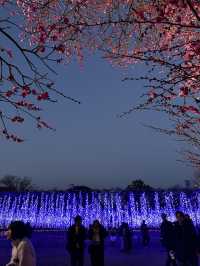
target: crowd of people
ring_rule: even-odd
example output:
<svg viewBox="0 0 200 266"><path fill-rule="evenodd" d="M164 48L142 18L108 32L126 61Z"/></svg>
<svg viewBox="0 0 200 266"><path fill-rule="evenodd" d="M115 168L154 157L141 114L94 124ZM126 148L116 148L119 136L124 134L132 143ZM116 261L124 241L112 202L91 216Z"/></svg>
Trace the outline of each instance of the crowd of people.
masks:
<svg viewBox="0 0 200 266"><path fill-rule="evenodd" d="M110 238L111 245L114 246L119 236L120 239L121 247L121 252L130 252L132 248L132 240L133 232L127 223L123 222L119 228L109 228L106 230L102 224L96 219L87 230L82 223L82 219L81 216L76 216L74 220L74 224L68 228L67 235L66 250L68 251L70 256L71 266L84 266L85 242L87 238L89 241L88 251L90 255L91 266L104 266L104 241L106 237ZM166 262L166 266L198 266L198 253L200 250L200 238L198 232L189 216L180 211L176 211L176 221L172 222L168 220L166 215L162 213L162 222L160 228L160 235L161 243L166 250L167 255ZM7 239L11 240L12 246L12 253L10 261L6 266L36 266L36 257L34 248L30 240L32 232L30 224L19 221L14 221L9 226L7 232ZM144 247L150 245L150 237L149 228L143 220L140 228L141 234L141 242Z"/></svg>

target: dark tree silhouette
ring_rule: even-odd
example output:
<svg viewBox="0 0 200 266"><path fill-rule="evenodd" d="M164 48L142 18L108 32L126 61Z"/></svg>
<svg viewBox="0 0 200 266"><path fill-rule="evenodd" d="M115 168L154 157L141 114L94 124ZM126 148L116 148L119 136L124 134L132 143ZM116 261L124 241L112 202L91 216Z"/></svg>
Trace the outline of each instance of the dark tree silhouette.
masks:
<svg viewBox="0 0 200 266"><path fill-rule="evenodd" d="M144 183L144 181L140 179L135 179L137 180L133 180L127 187L126 190L133 191L149 191L154 189L150 186Z"/></svg>
<svg viewBox="0 0 200 266"><path fill-rule="evenodd" d="M14 191L19 192L30 191L34 189L34 187L31 179L27 177L23 177L23 178L11 175L7 175L0 179L0 184L3 184L6 190L7 189L9 191Z"/></svg>

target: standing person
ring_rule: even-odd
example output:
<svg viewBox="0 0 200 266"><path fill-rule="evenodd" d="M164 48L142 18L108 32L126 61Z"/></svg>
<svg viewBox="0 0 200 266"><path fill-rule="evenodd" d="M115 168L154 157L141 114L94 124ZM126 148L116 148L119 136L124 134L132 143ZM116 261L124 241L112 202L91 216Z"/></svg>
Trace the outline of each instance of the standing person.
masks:
<svg viewBox="0 0 200 266"><path fill-rule="evenodd" d="M192 226L194 230L196 230L193 222L191 218L188 214L185 214L185 219L188 223L188 225L189 223L191 227Z"/></svg>
<svg viewBox="0 0 200 266"><path fill-rule="evenodd" d="M174 255L173 257L174 245L173 237L174 230L173 223L167 220L167 218L166 214L163 213L161 216L162 218L162 222L160 228L160 236L162 245L166 248L167 254L166 266L175 266L177 265L175 259Z"/></svg>
<svg viewBox="0 0 200 266"><path fill-rule="evenodd" d="M132 236L128 223L123 222L120 227L119 232L121 239L121 251L130 251L132 246Z"/></svg>
<svg viewBox="0 0 200 266"><path fill-rule="evenodd" d="M91 261L91 265L94 266L104 266L104 240L107 234L106 230L104 228L97 219L93 223L93 224L89 231L89 238L91 241L90 245L89 246L89 250Z"/></svg>
<svg viewBox="0 0 200 266"><path fill-rule="evenodd" d="M32 230L31 229L30 224L25 224L24 222L20 221L15 221L10 224L6 233L7 237L7 239L11 240L12 244L12 255L10 261L6 266L36 266L36 257L34 248L29 238L31 237Z"/></svg>
<svg viewBox="0 0 200 266"><path fill-rule="evenodd" d="M84 264L84 242L86 238L86 232L85 228L82 224L82 219L79 215L75 217L73 225L69 227L67 234L67 249L70 255L71 265L72 266L83 266Z"/></svg>
<svg viewBox="0 0 200 266"><path fill-rule="evenodd" d="M149 230L149 229L146 224L145 220L143 220L141 226L140 230L141 229L142 240L143 246L148 246L150 241Z"/></svg>
<svg viewBox="0 0 200 266"><path fill-rule="evenodd" d="M200 228L198 225L197 230L197 253L200 254Z"/></svg>
<svg viewBox="0 0 200 266"><path fill-rule="evenodd" d="M114 228L111 228L109 234L110 232L110 236L111 246L114 246L116 242L117 238L117 230L114 226Z"/></svg>
<svg viewBox="0 0 200 266"><path fill-rule="evenodd" d="M176 211L176 218L177 220L174 225L174 235L175 249L175 253L178 265L179 266L198 266L198 258L196 253L197 251L197 237L195 229L193 223L192 223L186 219L184 213L180 211Z"/></svg>

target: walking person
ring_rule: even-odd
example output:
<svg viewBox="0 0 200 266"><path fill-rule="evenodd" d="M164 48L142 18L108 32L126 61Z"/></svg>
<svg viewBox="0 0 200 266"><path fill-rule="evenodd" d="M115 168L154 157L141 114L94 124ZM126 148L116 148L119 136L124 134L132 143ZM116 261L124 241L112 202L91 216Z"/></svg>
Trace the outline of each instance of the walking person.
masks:
<svg viewBox="0 0 200 266"><path fill-rule="evenodd" d="M167 252L166 266L174 266L178 265L176 263L174 251L174 243L173 238L174 230L173 223L167 220L167 218L166 214L163 213L161 216L162 218L162 222L160 228L160 237L162 245L164 246Z"/></svg>
<svg viewBox="0 0 200 266"><path fill-rule="evenodd" d="M126 252L131 250L132 246L132 234L130 229L128 223L123 222L120 227L119 232L121 239L121 251L122 251Z"/></svg>
<svg viewBox="0 0 200 266"><path fill-rule="evenodd" d="M67 249L70 255L71 265L72 266L83 266L84 264L84 242L86 238L86 232L85 228L82 224L82 220L81 216L76 216L74 220L74 224L71 226L69 228L67 232Z"/></svg>
<svg viewBox="0 0 200 266"><path fill-rule="evenodd" d="M30 225L31 224L25 224L24 222L20 221L15 221L10 224L6 233L7 237L7 239L11 240L12 246L12 255L10 261L6 266L36 266L36 257L34 248L30 240L31 235L32 231Z"/></svg>
<svg viewBox="0 0 200 266"><path fill-rule="evenodd" d="M197 236L193 223L186 218L185 217L184 213L180 211L176 211L176 218L177 220L174 225L174 233L175 253L176 257L178 266L198 266L198 262L197 251L198 247L197 240Z"/></svg>
<svg viewBox="0 0 200 266"><path fill-rule="evenodd" d="M143 246L148 246L150 241L149 229L145 221L146 220L143 220L141 226L140 230L141 228L142 242Z"/></svg>
<svg viewBox="0 0 200 266"><path fill-rule="evenodd" d="M104 240L107 235L107 233L103 226L102 226L98 220L94 220L93 224L89 230L89 238L91 241L90 245L89 246L89 250L91 261L91 265L94 266L104 266Z"/></svg>

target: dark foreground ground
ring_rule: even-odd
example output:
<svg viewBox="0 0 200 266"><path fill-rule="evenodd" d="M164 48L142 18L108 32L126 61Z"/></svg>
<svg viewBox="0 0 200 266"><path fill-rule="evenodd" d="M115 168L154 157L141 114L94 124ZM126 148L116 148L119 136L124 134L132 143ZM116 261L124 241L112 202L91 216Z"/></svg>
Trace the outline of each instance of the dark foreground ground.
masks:
<svg viewBox="0 0 200 266"><path fill-rule="evenodd" d="M151 232L151 242L149 247L142 247L140 237L138 233L135 233L133 239L133 249L129 254L125 254L120 252L120 245L119 240L113 248L110 244L109 239L106 240L105 249L105 266L165 266L165 252L160 245L159 240L159 234L155 232ZM70 266L69 261L69 257L65 249L65 245L66 241L64 232L35 232L32 239L36 250L38 263L37 266ZM0 237L0 266L4 266L9 260L11 250L10 248L10 244L4 237ZM86 257L85 266L90 266L89 255L88 257L87 246L86 249Z"/></svg>

